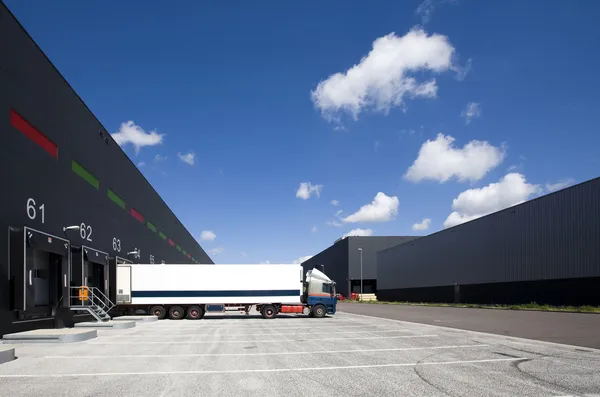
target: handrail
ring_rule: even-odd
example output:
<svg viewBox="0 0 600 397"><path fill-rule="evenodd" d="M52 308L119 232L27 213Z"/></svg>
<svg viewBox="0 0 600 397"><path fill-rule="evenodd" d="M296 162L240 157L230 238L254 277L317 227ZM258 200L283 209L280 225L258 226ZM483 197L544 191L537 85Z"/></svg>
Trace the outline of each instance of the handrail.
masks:
<svg viewBox="0 0 600 397"><path fill-rule="evenodd" d="M110 307L107 303L106 306L109 308L105 311L108 311L112 309L115 305L100 289L96 287L92 287L93 289L97 291L99 295L103 298L105 303L108 302L110 303Z"/></svg>
<svg viewBox="0 0 600 397"><path fill-rule="evenodd" d="M96 287L80 286L71 286L70 289L79 291L76 295L70 294L70 300L74 298L80 300L82 304L77 304L74 306L86 306L85 301L87 300L92 304L102 308L104 311L108 311L112 309L115 305L109 298ZM87 299L82 299L82 295L80 293L81 290L85 290L89 293L86 296Z"/></svg>
<svg viewBox="0 0 600 397"><path fill-rule="evenodd" d="M110 319L108 312L116 305L101 291L97 287L79 286L69 286L70 291L77 290L77 294L69 293L70 306L72 310L86 310L91 314L99 321ZM73 299L80 300L76 303L73 303Z"/></svg>

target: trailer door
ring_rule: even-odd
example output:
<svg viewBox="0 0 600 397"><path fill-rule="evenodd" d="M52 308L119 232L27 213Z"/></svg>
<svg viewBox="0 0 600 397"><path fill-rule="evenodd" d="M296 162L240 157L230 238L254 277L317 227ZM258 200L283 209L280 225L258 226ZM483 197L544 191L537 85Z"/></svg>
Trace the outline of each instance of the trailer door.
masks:
<svg viewBox="0 0 600 397"><path fill-rule="evenodd" d="M116 304L127 304L131 303L131 266L127 265L117 265L117 289Z"/></svg>

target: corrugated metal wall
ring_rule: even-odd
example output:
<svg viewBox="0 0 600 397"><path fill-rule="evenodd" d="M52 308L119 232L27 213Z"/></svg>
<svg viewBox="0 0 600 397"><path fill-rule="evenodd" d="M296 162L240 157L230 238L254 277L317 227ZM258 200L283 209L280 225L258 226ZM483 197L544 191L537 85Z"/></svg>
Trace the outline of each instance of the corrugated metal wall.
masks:
<svg viewBox="0 0 600 397"><path fill-rule="evenodd" d="M347 295L349 290L348 275L348 244L347 240L340 240L333 245L322 251L306 261L302 263L305 272L310 269L316 268L323 271L321 265L324 265L324 270L325 274L337 283L337 292Z"/></svg>
<svg viewBox="0 0 600 397"><path fill-rule="evenodd" d="M357 248L362 248L363 273L363 279L377 279L377 252L420 238L411 236L352 236L347 238L348 242L349 256L349 277L355 279L360 279L360 252Z"/></svg>
<svg viewBox="0 0 600 397"><path fill-rule="evenodd" d="M452 228L447 229L405 244L380 252L378 256L378 290L390 289L442 286L455 284L472 284L589 277L600 277L600 178L591 180Z"/></svg>
<svg viewBox="0 0 600 397"><path fill-rule="evenodd" d="M360 256L359 247L363 248L363 279L377 279L377 252L383 249L394 246L419 237L391 236L351 236L338 241L328 248L317 254L302 264L305 270L311 269L315 267L321 270L321 265L324 265L324 270L327 275L337 283L337 291L349 297L350 287L350 279L360 279Z"/></svg>

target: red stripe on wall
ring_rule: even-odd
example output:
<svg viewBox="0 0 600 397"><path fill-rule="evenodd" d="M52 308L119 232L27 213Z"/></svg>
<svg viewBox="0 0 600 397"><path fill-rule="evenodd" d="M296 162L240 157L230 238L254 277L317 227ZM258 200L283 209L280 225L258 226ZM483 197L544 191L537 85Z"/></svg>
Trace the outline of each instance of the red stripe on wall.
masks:
<svg viewBox="0 0 600 397"><path fill-rule="evenodd" d="M18 130L30 139L37 144L55 158L59 157L58 156L58 146L54 143L46 136L28 122L18 113L12 109L10 111L10 121L13 127Z"/></svg>
<svg viewBox="0 0 600 397"><path fill-rule="evenodd" d="M168 242L171 246L175 246L175 244L173 240L169 238L168 241Z"/></svg>
<svg viewBox="0 0 600 397"><path fill-rule="evenodd" d="M133 208L130 208L130 214L140 222L143 222L144 220L143 216Z"/></svg>
<svg viewBox="0 0 600 397"><path fill-rule="evenodd" d="M188 252L187 257L190 258L191 258L191 256Z"/></svg>

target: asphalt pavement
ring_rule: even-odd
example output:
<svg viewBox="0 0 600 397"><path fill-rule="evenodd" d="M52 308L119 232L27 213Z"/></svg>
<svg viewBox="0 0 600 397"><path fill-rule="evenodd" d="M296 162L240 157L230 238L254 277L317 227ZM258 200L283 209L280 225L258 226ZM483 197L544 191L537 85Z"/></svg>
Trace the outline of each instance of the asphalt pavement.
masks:
<svg viewBox="0 0 600 397"><path fill-rule="evenodd" d="M511 336L600 349L600 314L588 313L572 313L510 310L482 309L446 307L372 304L339 302L338 310L346 312L433 325Z"/></svg>
<svg viewBox="0 0 600 397"><path fill-rule="evenodd" d="M99 329L97 338L82 342L59 344L15 344L17 359L0 365L0 391L9 396L174 396L347 396L532 396L539 397L562 396L600 396L600 351L455 329L338 312L335 316L323 319L288 316L267 320L254 316L235 315L228 318L214 316L200 320L165 320L138 324L132 329Z"/></svg>

